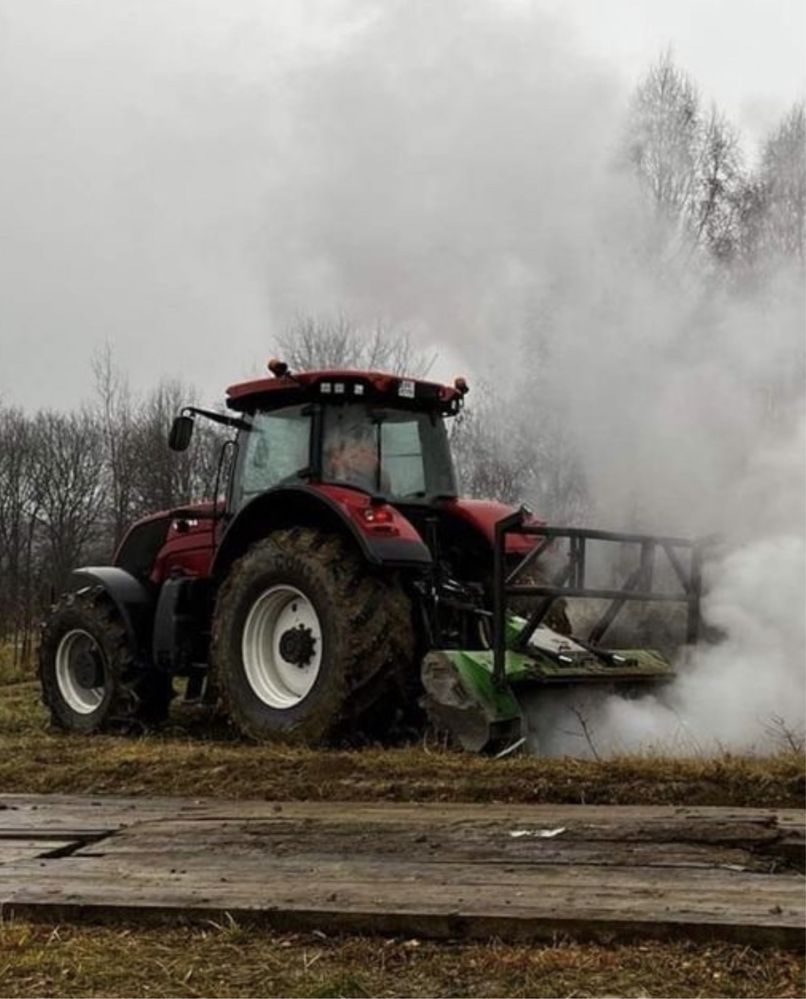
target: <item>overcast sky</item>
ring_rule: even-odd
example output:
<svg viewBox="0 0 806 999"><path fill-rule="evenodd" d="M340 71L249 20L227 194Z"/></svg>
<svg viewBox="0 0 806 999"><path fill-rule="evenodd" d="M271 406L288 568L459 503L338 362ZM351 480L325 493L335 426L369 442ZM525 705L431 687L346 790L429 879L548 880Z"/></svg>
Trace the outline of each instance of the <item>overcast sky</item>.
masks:
<svg viewBox="0 0 806 999"><path fill-rule="evenodd" d="M542 196L551 200L563 163L556 149L543 151L553 166L541 179L540 127L549 132L556 112L589 132L615 119L637 77L661 49L670 45L678 61L745 134L748 154L788 106L806 93L806 5L800 0L483 0L280 2L223 0L0 0L0 401L33 407L76 405L91 394L90 357L106 341L138 391L164 376L185 378L210 402L269 353L273 332L299 312L348 311L407 324L441 355L439 374L465 362L463 324L470 330L489 303L476 290L493 269L498 315L504 287L517 284L518 257L505 237L506 212L521 218L524 202L491 202L466 229L454 222L484 204L490 176L502 174L501 150L512 150L505 181L530 190L530 224L539 225ZM486 143L473 146L473 114L489 94ZM483 252L488 234L508 266L493 266ZM443 203L451 198L457 187L452 226L438 224ZM531 94L539 108L529 122Z"/></svg>

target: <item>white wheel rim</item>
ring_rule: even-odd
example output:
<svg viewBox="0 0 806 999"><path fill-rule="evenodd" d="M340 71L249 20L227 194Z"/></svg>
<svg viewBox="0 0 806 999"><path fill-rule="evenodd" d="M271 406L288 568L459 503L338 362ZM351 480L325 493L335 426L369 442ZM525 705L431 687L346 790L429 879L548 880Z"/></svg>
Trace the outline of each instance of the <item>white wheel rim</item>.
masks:
<svg viewBox="0 0 806 999"><path fill-rule="evenodd" d="M309 599L299 589L286 585L278 585L267 590L258 597L247 615L242 634L242 656L245 674L251 689L260 700L272 708L287 709L299 704L310 692L318 676L322 658L322 630L318 615ZM289 632L299 632L308 650L303 662L287 658L280 649L289 643L282 640Z"/></svg>
<svg viewBox="0 0 806 999"><path fill-rule="evenodd" d="M56 653L56 680L61 695L69 707L77 713L87 715L96 710L103 700L105 686L87 687L78 682L78 655L95 653L103 663L103 655L97 642L90 633L81 629L75 629L66 633L59 642Z"/></svg>

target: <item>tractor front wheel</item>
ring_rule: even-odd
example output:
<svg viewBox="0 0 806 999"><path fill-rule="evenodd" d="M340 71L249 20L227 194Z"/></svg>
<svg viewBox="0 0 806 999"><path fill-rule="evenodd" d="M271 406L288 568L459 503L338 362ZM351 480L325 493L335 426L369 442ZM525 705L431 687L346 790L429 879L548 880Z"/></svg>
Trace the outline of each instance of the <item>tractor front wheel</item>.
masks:
<svg viewBox="0 0 806 999"><path fill-rule="evenodd" d="M406 671L413 669L414 647L409 600L393 578L372 573L362 560L337 537L309 529L298 528L276 532L254 545L232 568L218 595L213 622L211 657L212 679L226 714L243 735L256 740L278 740L318 744L339 736L352 737L370 727L374 708L387 701Z"/></svg>
<svg viewBox="0 0 806 999"><path fill-rule="evenodd" d="M39 651L39 671L43 702L50 711L52 725L63 729L84 733L106 730L139 730L159 724L166 717L172 694L170 678L153 670L147 670L135 663L125 629L114 607L98 593L68 593L55 606L43 629Z"/></svg>

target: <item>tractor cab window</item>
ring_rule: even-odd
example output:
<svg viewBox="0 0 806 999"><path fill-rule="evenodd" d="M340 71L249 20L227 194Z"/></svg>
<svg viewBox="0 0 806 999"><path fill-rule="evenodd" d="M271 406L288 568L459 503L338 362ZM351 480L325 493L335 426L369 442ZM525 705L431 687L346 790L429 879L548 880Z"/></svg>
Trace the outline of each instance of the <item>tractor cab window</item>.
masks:
<svg viewBox="0 0 806 999"><path fill-rule="evenodd" d="M256 495L277 485L284 480L293 479L310 466L310 434L311 418L307 407L296 406L269 412L258 412L247 418L251 425L249 430L241 431L234 503L236 507L240 507Z"/></svg>
<svg viewBox="0 0 806 999"><path fill-rule="evenodd" d="M448 440L443 420L436 414L398 410L361 404L346 403L340 406L325 407L322 464L323 480L331 482L348 484L370 492L397 498L423 498L440 495L455 496L456 490Z"/></svg>

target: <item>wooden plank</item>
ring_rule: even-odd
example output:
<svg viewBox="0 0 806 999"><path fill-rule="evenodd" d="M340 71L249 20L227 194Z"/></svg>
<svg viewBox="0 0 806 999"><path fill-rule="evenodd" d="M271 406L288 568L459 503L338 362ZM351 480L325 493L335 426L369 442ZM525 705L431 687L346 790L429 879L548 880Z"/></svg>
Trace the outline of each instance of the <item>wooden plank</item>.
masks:
<svg viewBox="0 0 806 999"><path fill-rule="evenodd" d="M79 845L77 840L51 839L40 837L34 838L0 838L0 865L36 858L71 849Z"/></svg>
<svg viewBox="0 0 806 999"><path fill-rule="evenodd" d="M612 810L600 809L599 822L580 822L571 817L564 826L493 820L489 808L484 821L460 819L444 824L439 808L418 813L419 822L393 821L387 814L380 824L345 813L318 813L318 819L292 808L256 818L218 819L210 815L161 820L157 826L136 825L137 850L174 850L177 839L196 841L203 850L243 850L254 840L276 855L295 852L303 842L306 853L325 852L404 854L435 860L471 858L478 861L522 860L529 863L584 863L711 866L738 865L753 870L768 870L797 853L798 839L791 830L783 832L772 815L750 821L744 817L731 820L710 814L696 817L656 816L651 820L637 821ZM122 830L107 847L110 851L125 851L131 835ZM202 840L214 836L217 842L202 844ZM563 830L557 837L549 835L558 829Z"/></svg>
<svg viewBox="0 0 806 999"><path fill-rule="evenodd" d="M217 872L186 868L167 878L167 871L82 863L76 857L65 860L71 870L61 870L58 885L35 880L36 869L32 866L12 890L0 872L0 893L5 911L101 914L139 910L155 913L211 914L227 911L235 915L269 913L273 925L291 927L303 924L333 932L345 929L377 932L379 926L394 927L394 932L481 936L494 932L509 939L569 932L591 936L665 935L673 932L798 947L803 944L802 882L782 878L774 896L762 898L753 882L741 881L729 896L710 885L654 880L651 884L623 873L611 883L603 883L600 871L579 873L571 884L565 879L521 878L510 885L477 881L461 869L435 882L424 879L421 868L389 870L382 865L357 869L321 865L289 871L266 870L265 866L215 878Z"/></svg>
<svg viewBox="0 0 806 999"><path fill-rule="evenodd" d="M85 842L63 856L40 858L23 853L0 866L0 903L3 909L53 917L118 914L259 914L275 926L404 933L525 939L567 932L597 937L682 934L802 947L804 924L804 879L776 852L785 841L797 851L803 843L804 814L795 810L525 805L468 805L313 802L285 803L170 799L4 796L0 807L0 843L61 841L66 829Z"/></svg>
<svg viewBox="0 0 806 999"><path fill-rule="evenodd" d="M138 822L181 817L273 820L280 816L307 822L327 820L345 826L345 835L354 835L347 825L408 827L417 836L429 833L421 827L437 825L440 839L456 827L464 835L468 824L483 831L492 814L490 806L466 805L397 805L385 803L320 803L224 802L178 799L100 798L64 796L0 796L0 836L3 830L66 836L99 836ZM631 841L635 839L697 843L708 841L729 846L732 839L743 846L766 839L771 848L787 833L784 851L790 860L798 858L804 841L803 813L791 810L648 807L620 807L617 812L604 806L494 806L498 826L509 824L511 829L574 824L568 835L574 837L576 826L585 825L585 837ZM640 823L641 829L626 829L629 822Z"/></svg>
<svg viewBox="0 0 806 999"><path fill-rule="evenodd" d="M804 828L804 811L800 809L745 808L702 806L620 806L551 804L350 802L237 800L195 798L71 795L25 795L1 794L0 799L0 827L4 828L10 823L30 823L46 815L60 820L71 815L83 821L94 819L130 825L134 818L178 817L182 816L245 819L281 815L294 818L330 818L336 821L351 819L358 821L405 823L430 822L439 814L444 826L459 821L489 821L493 815L496 821L556 821L609 822L614 817L638 821L691 821L721 819L725 821L758 821Z"/></svg>
<svg viewBox="0 0 806 999"><path fill-rule="evenodd" d="M244 822L206 820L202 822L172 821L136 825L103 843L102 850L108 854L138 853L175 854L180 842L183 852L242 854L253 850L276 858L304 852L309 856L340 854L356 856L373 855L416 858L421 865L459 861L492 864L581 864L708 867L728 866L767 872L777 861L767 852L756 852L769 846L765 838L738 846L731 836L724 845L709 838L703 842L681 838L678 843L666 834L655 840L633 835L630 827L615 827L606 838L596 833L589 837L588 828L571 824L555 837L543 838L529 836L513 837L511 828L487 823L477 828L470 824L442 829L433 824L425 831L417 827L384 826L382 836L371 828L353 823L306 823L277 819L270 822L259 820Z"/></svg>

